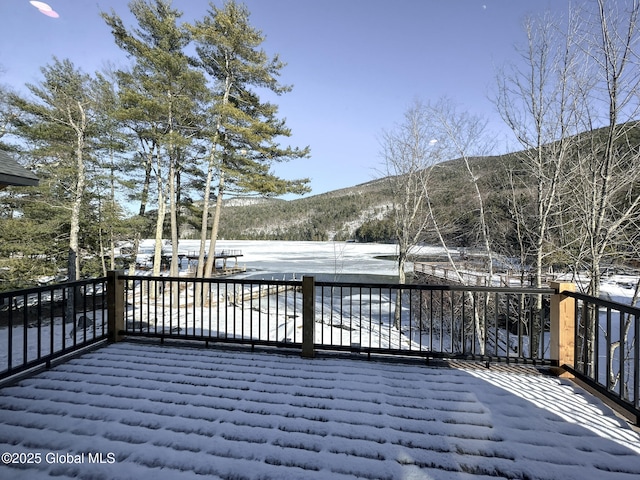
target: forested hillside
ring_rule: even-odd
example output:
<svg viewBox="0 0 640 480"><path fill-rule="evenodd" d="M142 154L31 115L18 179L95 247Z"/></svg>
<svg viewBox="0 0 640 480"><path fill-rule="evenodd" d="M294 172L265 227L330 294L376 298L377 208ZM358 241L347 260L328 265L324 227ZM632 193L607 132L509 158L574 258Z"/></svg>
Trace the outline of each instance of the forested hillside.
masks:
<svg viewBox="0 0 640 480"><path fill-rule="evenodd" d="M266 199L246 202L230 200L221 213L220 238L278 240L323 240L394 241L392 225L393 201L387 177L376 180L351 187L294 200ZM474 199L463 163L458 159L439 164L434 168L432 196L437 214L446 224L446 238L458 246L474 246L477 240L477 228L474 211ZM506 165L517 163L518 153L503 156L478 158L472 161L489 202L493 221L505 235L510 228L505 195L508 190L504 174ZM189 237L200 230L201 211L197 203L189 206L183 219L183 237Z"/></svg>
<svg viewBox="0 0 640 480"><path fill-rule="evenodd" d="M384 180L366 183L353 187L304 198L288 201L268 201L257 205L237 206L227 206L222 213L220 235L224 238L252 239L309 240L345 240L354 238L357 229L365 222L380 220L389 214L392 201Z"/></svg>

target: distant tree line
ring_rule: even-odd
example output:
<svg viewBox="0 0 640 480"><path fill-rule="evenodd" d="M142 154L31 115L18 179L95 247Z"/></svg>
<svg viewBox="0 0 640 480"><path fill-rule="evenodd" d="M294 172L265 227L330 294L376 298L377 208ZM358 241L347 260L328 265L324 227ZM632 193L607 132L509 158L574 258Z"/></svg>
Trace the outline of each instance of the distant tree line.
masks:
<svg viewBox="0 0 640 480"><path fill-rule="evenodd" d="M360 242L375 242L386 243L395 241L395 234L393 222L393 219L389 217L378 220L369 220L362 224L355 232L355 239Z"/></svg>

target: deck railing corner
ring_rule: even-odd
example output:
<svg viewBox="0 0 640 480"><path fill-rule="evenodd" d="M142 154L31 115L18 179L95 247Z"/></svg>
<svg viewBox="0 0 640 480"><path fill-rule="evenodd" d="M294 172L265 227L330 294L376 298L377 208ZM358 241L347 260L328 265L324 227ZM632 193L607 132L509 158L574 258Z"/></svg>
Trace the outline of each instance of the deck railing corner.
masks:
<svg viewBox="0 0 640 480"><path fill-rule="evenodd" d="M549 286L556 291L551 297L550 304L550 356L553 363L558 367L562 367L566 365L574 366L575 341L575 300L571 297L566 295L565 292L575 292L575 284L562 282L550 282Z"/></svg>
<svg viewBox="0 0 640 480"><path fill-rule="evenodd" d="M125 302L124 271L108 271L106 279L107 291L107 304L108 326L109 335L108 336L110 342L117 342L122 340L124 336L123 333L125 329Z"/></svg>

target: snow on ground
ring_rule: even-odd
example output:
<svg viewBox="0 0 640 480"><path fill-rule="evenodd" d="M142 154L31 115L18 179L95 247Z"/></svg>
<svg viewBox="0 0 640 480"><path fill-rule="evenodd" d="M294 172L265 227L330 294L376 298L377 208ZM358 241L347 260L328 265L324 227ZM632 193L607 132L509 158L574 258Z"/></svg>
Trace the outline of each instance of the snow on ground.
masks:
<svg viewBox="0 0 640 480"><path fill-rule="evenodd" d="M629 304L635 292L635 288L639 278L628 275L615 275L605 279L601 284L601 297L613 301L621 303ZM635 306L640 306L640 299Z"/></svg>
<svg viewBox="0 0 640 480"><path fill-rule="evenodd" d="M327 358L308 360L282 354L122 342L88 353L0 391L0 451L11 453L0 467L0 478L35 479L47 477L93 479L168 479L215 478L234 479L486 479L490 478L565 479L631 479L640 476L640 436L611 414L601 403L568 382L544 376L487 369L457 369Z"/></svg>
<svg viewBox="0 0 640 480"><path fill-rule="evenodd" d="M130 325L149 325L153 330L221 336L240 338L258 338L262 340L301 342L301 298L294 299L294 294L274 300L221 307L203 310L192 308L192 284L188 284L187 295L178 301L185 303L184 308L176 302L169 313L170 300L154 300L151 304L138 298L128 313ZM396 254L396 245L335 242L305 242L231 241L217 241L216 250L241 250L240 264L245 263L249 271L243 277L256 277L281 279L295 274L297 279L309 273L323 280L343 279L343 275L364 275L368 281L375 280L372 274L389 276L395 274L396 262L385 259ZM322 310L324 323L317 325L316 339L321 343L348 346L355 343L362 347L423 349L440 344L440 337L432 339L422 331L417 333L407 330L408 320L403 318L403 332L393 329L394 294L373 293L370 297L365 294L360 301L348 292L332 301L331 296L317 301L317 308ZM17 325L9 332L6 327L0 329L0 373L8 367L7 346L11 335L14 366L21 364L24 359L31 360L50 354L52 341L55 351L73 344L72 323L63 327L61 317L43 322L41 330ZM607 279L602 288L604 293L611 299L626 303L633 293L634 280L624 276L615 276ZM186 255L199 249L199 241L181 240L179 252ZM94 337L93 327L75 334L78 341ZM343 303L350 306L348 318L344 319L337 310ZM102 335L101 314L97 312L95 335ZM144 240L140 251L152 251L154 241ZM423 246L423 254L436 254L441 249ZM28 338L26 353L23 347L25 334ZM619 327L615 324L612 329L616 335ZM517 342L518 338L512 335L510 342ZM449 345L445 338L442 345ZM349 276L347 280L358 280Z"/></svg>
<svg viewBox="0 0 640 480"><path fill-rule="evenodd" d="M65 349L72 349L77 345L102 337L107 331L106 319L103 321L102 312L98 311L95 317L95 323L87 325L83 328L79 327L74 328L73 323L63 324L62 317L54 317L53 322L49 320L41 323L40 328L33 324L24 329L24 324L15 325L10 332L7 326L0 329L0 373L7 370L9 365L8 350L9 338L12 342L11 349L12 353L11 364L13 368L28 362L32 362ZM27 348L25 349L25 334Z"/></svg>
<svg viewBox="0 0 640 480"><path fill-rule="evenodd" d="M212 288L209 307L194 306L194 289L192 284L183 282L181 291L172 299L168 288L152 299L140 293L140 287L128 299L127 322L132 330L144 332L186 334L225 338L302 343L302 293L291 288L267 295L265 285L237 284L232 283ZM348 287L322 292L316 291L316 329L315 338L318 343L350 346L354 342L364 347L420 349L419 344L410 342L408 328L400 332L394 326L395 293L380 289L371 291ZM409 307L403 307L402 318L409 318ZM428 339L421 339L427 344Z"/></svg>
<svg viewBox="0 0 640 480"><path fill-rule="evenodd" d="M48 477L100 479L123 478L258 478L481 479L485 478L576 479L631 479L640 476L640 437L597 400L566 381L534 375L483 369L461 370L327 358L303 360L297 356L131 343L110 345L0 390L0 451L13 454L8 460L33 461L27 465L0 465L0 478L33 479ZM218 241L216 250L242 249L249 276L257 274L279 278L288 273L335 276L340 274L395 275L395 262L376 258L395 254L395 245L301 242ZM347 330L338 318L317 325L316 337L348 345L353 342L375 346L398 345L420 349L391 326L394 301L381 295L363 303L363 312L373 311L379 323L362 322L357 314ZM267 335L267 339L301 341L301 321L282 305L260 303L258 309L270 319L267 323L245 322L257 314L255 306L224 305L228 318L241 319L223 327L237 336ZM220 330L220 323L213 328L197 310L177 308L172 317L182 322L178 328ZM68 329L42 327L42 354L46 354L53 333L54 344L73 341ZM614 279L602 288L619 302L632 294L626 278ZM128 311L138 322L159 317L145 302ZM25 328L18 326L12 336L14 348L22 346ZM26 329L30 347L28 358L35 358L33 336L36 329ZM196 250L197 242L181 241L181 254ZM0 329L1 345L6 345L6 329ZM0 360L4 366L7 355L0 350ZM290 297L287 308L294 308Z"/></svg>

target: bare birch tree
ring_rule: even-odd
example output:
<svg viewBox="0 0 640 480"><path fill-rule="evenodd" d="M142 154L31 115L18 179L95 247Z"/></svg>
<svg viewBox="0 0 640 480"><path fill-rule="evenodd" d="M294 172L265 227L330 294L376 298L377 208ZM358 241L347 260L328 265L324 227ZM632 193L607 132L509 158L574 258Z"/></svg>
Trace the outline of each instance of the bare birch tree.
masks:
<svg viewBox="0 0 640 480"><path fill-rule="evenodd" d="M588 30L581 45L592 82L583 89L584 130L590 132L577 140L575 162L571 173L572 183L571 207L576 221L574 230L578 238L583 239L576 263L586 266L588 277L587 293L594 296L599 296L603 265L606 259L619 260L632 245L627 244L627 226L640 222L640 153L637 146L637 140L640 129L637 120L640 109L640 72L638 43L640 36L638 25L640 2L636 0L621 3L604 0L598 0L596 13L583 13L583 23Z"/></svg>
<svg viewBox="0 0 640 480"><path fill-rule="evenodd" d="M527 41L525 46L520 52L521 67L514 66L498 74L498 91L494 101L503 119L522 147L519 166L524 181L516 181L519 176L510 175L513 191L525 190L529 194L521 197L511 195L514 201L527 199L529 205L513 205L513 210L519 213L517 220L523 248L522 257L531 261L535 270L535 287L542 287L546 258L554 253L549 233L554 227L554 217L560 207L558 199L570 150L569 136L576 133L575 106L575 93L572 87L572 79L578 66L573 44L576 24L570 22L565 33L561 31L559 21L548 14L541 17L525 19L524 27Z"/></svg>
<svg viewBox="0 0 640 480"><path fill-rule="evenodd" d="M531 181L529 198L534 198L533 207L518 226L525 226L536 271L536 285L541 286L544 261L556 249L573 260L575 272L586 271L588 294L599 296L603 265L606 261L619 260L634 246L629 241L634 235L629 227L637 224L640 217L640 166L637 147L638 125L636 121L639 112L638 28L639 2L635 0L620 2L599 0L570 13L566 19L552 19L548 16L526 22L527 47L522 51L522 69L514 68L502 76L496 103L503 117L522 145L524 177ZM598 313L582 312L587 334L581 347L587 349L591 359ZM522 184L514 187L527 191L528 185Z"/></svg>
<svg viewBox="0 0 640 480"><path fill-rule="evenodd" d="M384 130L380 138L381 154L383 161L383 172L388 180L393 203L395 234L398 245L398 269L399 283L404 284L406 280L405 268L408 257L422 239L425 230L430 223L430 219L425 214L425 201L428 196L427 181L434 165L443 158L439 155L439 148L427 116L425 105L419 101L415 101L405 113L403 121L390 130Z"/></svg>
<svg viewBox="0 0 640 480"><path fill-rule="evenodd" d="M492 264L491 243L485 213L484 200L471 164L472 157L487 153L484 143L486 121L480 118L459 110L451 100L445 98L433 103L414 102L404 115L404 120L392 130L384 132L381 139L382 155L392 194L396 237L398 244L398 265L399 283L405 283L405 266L408 258L425 236L427 229L431 229L437 237L460 283L465 284L466 280L453 256L452 252L443 235L440 220L434 215L430 191L437 188L432 179L432 172L439 162L459 157L464 164L477 201L482 242L488 260L487 267L491 275ZM478 314L479 309L475 308L474 322L480 348L484 353L484 327ZM400 328L401 317L400 312L402 291L399 291L395 309L394 327ZM474 298L467 298L469 302L475 305Z"/></svg>
<svg viewBox="0 0 640 480"><path fill-rule="evenodd" d="M450 99L444 98L429 106L428 111L429 116L435 124L438 142L443 144L448 158L457 158L461 159L468 174L468 180L472 186L477 207L481 244L486 258L485 269L490 279L493 274L493 263L492 242L486 215L484 196L480 189L478 178L472 166L473 158L487 155L489 151L486 131L487 121L480 117L459 109ZM465 282L450 254L449 260L461 283ZM446 241L442 246L446 248Z"/></svg>
<svg viewBox="0 0 640 480"><path fill-rule="evenodd" d="M484 194L480 188L477 176L472 165L473 158L487 155L489 151L487 140L487 121L483 118L462 110L449 99L443 98L434 104L430 104L428 110L428 116L434 122L437 135L436 140L443 145L442 149L448 158L459 158L463 163L470 183L473 189L477 211L477 220L480 231L480 239L485 259L485 272L490 280L493 276L493 256L491 235L486 213ZM472 307L473 323L480 354L485 354L486 336L486 323L481 314L487 311L470 292L465 292L465 301ZM455 261L440 229L438 220L434 214L430 200L427 197L427 205L435 232L446 253L448 261L459 282L465 286L468 282L460 268L459 264ZM490 297L485 294L483 302L487 308ZM465 329L463 318L460 329Z"/></svg>
<svg viewBox="0 0 640 480"><path fill-rule="evenodd" d="M582 20L585 30L584 39L580 44L583 54L583 62L588 68L590 82L585 84L583 100L584 110L584 130L588 133L580 137L575 147L576 157L570 177L574 180L569 197L574 222L572 231L581 242L576 257L576 267L586 269L588 285L585 291L592 296L599 296L603 270L610 263L622 261L635 245L629 243L629 232L636 228L640 221L640 155L637 141L640 131L637 119L640 112L640 69L638 53L640 2L636 0L621 2L598 0L594 12L584 11ZM586 358L585 372L594 373L596 332L600 325L598 308L584 308L581 323L584 334L577 346L583 352L579 358Z"/></svg>
<svg viewBox="0 0 640 480"><path fill-rule="evenodd" d="M389 186L392 196L392 203L395 234L398 247L398 282L403 285L406 281L405 267L408 257L422 239L430 220L426 213L426 201L428 197L428 179L434 165L443 158L439 155L439 146L434 136L425 105L417 99L405 112L403 121L390 130L383 131L380 139L381 155L383 162L383 173L389 181ZM400 328L401 291L399 291L396 306L394 326Z"/></svg>

